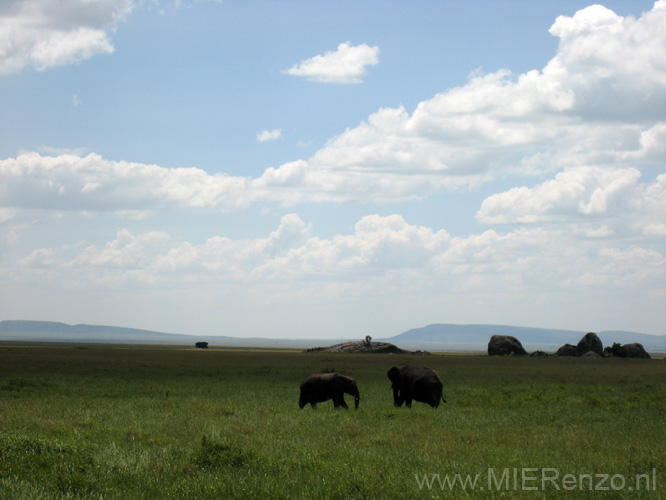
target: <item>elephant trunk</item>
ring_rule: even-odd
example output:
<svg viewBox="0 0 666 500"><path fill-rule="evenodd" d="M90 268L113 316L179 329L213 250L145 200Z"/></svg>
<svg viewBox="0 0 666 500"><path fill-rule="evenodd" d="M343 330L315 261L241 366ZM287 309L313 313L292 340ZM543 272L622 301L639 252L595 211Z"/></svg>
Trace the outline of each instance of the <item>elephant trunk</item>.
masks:
<svg viewBox="0 0 666 500"><path fill-rule="evenodd" d="M359 405L360 399L360 394L357 387L355 387L354 390L353 394L355 405L355 410L357 410Z"/></svg>
<svg viewBox="0 0 666 500"><path fill-rule="evenodd" d="M394 384L392 387L394 400L394 405L395 407L399 407L400 406L399 401L399 388L398 386Z"/></svg>

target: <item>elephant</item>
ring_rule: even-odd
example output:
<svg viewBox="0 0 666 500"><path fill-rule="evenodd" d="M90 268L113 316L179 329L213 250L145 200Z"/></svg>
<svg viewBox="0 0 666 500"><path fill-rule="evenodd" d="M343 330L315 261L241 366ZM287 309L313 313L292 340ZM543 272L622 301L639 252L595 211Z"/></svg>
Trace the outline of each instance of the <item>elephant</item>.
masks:
<svg viewBox="0 0 666 500"><path fill-rule="evenodd" d="M349 409L344 399L344 393L352 395L355 401L355 411L359 406L360 396L356 381L352 378L338 373L313 373L304 379L300 386L300 390L299 409L303 409L305 405L310 404L313 409L316 409L316 403L323 402L333 399L334 408L342 407L345 409Z"/></svg>
<svg viewBox="0 0 666 500"><path fill-rule="evenodd" d="M417 367L409 365L399 368L394 366L387 373L389 379L391 380L394 399L394 407L401 407L404 401L409 409L413 400L429 404L433 408L438 408L440 401L446 402L443 396L443 382L437 373L431 369L426 367Z"/></svg>

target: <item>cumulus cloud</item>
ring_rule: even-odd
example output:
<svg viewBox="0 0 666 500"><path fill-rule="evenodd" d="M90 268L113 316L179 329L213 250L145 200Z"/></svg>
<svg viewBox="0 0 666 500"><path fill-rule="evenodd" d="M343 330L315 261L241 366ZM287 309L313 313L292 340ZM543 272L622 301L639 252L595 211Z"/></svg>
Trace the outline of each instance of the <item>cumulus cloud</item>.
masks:
<svg viewBox="0 0 666 500"><path fill-rule="evenodd" d="M635 323L637 311L653 310L664 302L666 267L664 252L635 240L624 241L577 233L564 227L524 227L505 232L493 230L453 237L446 230L411 224L400 215L369 215L360 219L351 231L324 238L312 235L313 227L294 213L285 215L275 229L255 238L237 239L219 235L200 241L184 241L163 232L119 231L105 243L80 243L26 250L24 255L13 253L0 261L0 278L7 290L30 281L38 291L57 290L50 299L74 293L85 299L104 291L109 302L117 301L119 308L134 304L142 315L148 307L184 315L228 313L239 320L233 323L234 334L256 335L256 325L270 331L300 331L304 315L317 310L321 328L333 320L332 335L340 328L339 312L344 309L352 332L359 328L358 321L370 328L395 331L428 317L461 321L471 317L480 322L499 321L557 325L564 307L572 326L589 321L628 328L627 315ZM264 321L256 323L258 306L265 307Z"/></svg>
<svg viewBox="0 0 666 500"><path fill-rule="evenodd" d="M326 239L310 235L311 227L295 214L286 214L276 229L263 237L237 240L216 235L201 243L173 240L167 233L156 231L136 235L124 228L107 244L37 249L9 264L12 278L19 281L29 272L35 280L66 280L70 288L115 287L131 284L179 289L185 282L267 286L273 283L289 285L291 297L319 282L318 293L331 293L328 283L353 294L389 292L386 287L406 286L421 293L482 293L521 294L531 301L532 285L538 282L543 294L551 287L589 292L588 287L615 285L663 290L663 278L666 274L666 259L661 252L634 244L619 246L597 238L584 239L584 251L571 251L581 241L566 229L522 228L506 233L491 230L462 237L451 237L446 231L410 224L400 215L368 215L358 221L353 232ZM406 290L398 288L391 293L403 294Z"/></svg>
<svg viewBox="0 0 666 500"><path fill-rule="evenodd" d="M64 154L56 156L43 156L37 153L27 153L0 162L0 206L24 208L47 208L59 210L89 210L112 211L178 208L215 208L225 211L235 211L247 206L251 201L247 196L247 179L219 174L211 175L197 168L181 168L169 169L154 165L106 160L95 154L80 156L76 154Z"/></svg>
<svg viewBox="0 0 666 500"><path fill-rule="evenodd" d="M314 235L311 225L293 212L259 237L236 239L216 234L188 242L166 233L123 229L99 242L24 250L12 245L0 264L2 286L29 282L81 289L133 289L177 296L175 306L183 302L182 288L191 285L192 301L198 308L211 292L247 297L249 317L260 303L275 303L285 297L301 306L320 296L330 310L329 297L346 299L365 308L377 297L377 310L384 317L387 303L398 308L405 294L415 294L408 308L423 307L431 317L461 313L480 319L484 311L512 311L506 318L561 324L560 310L577 311L580 324L595 316L620 325L639 311L658 310L665 294L666 174L654 175L666 165L666 66L662 62L666 39L666 0L661 0L640 18L622 17L599 5L556 19L550 32L560 40L556 55L541 69L517 75L503 69L487 74L475 74L461 86L446 90L408 110L403 107L379 109L356 127L343 131L312 156L269 168L255 178L214 174L195 168L174 168L106 159L82 150L29 152L0 161L0 226L7 242L15 242L27 215L37 218L47 208L66 218L65 211L141 214L154 210L201 209L234 212L258 203L291 206L308 202L392 202L424 198L443 188L473 187L497 179L522 185L488 196L480 206L476 220L483 224L513 224L453 237L444 229L411 224L399 215L362 217L349 231L324 238ZM0 66L5 74L29 66L39 69L72 62L103 52L111 28L132 6L127 2L86 2L80 19L67 9L57 16L46 8L52 3L33 0L0 6ZM354 81L362 79L370 58L350 57L356 64L342 65L340 50L302 62L291 70L320 81ZM29 17L47 19L21 36L6 29L8 20ZM39 42L54 36L54 48L34 51ZM36 14L27 14L24 5L34 5ZM99 16L85 10L96 4Z"/></svg>
<svg viewBox="0 0 666 500"><path fill-rule="evenodd" d="M56 2L48 0L10 0L0 10L0 75L16 73L29 66L41 71L52 67L81 62L96 55L112 53L114 49L108 34L114 30L118 22L130 13L133 7L132 0L98 0L93 2L85 0L67 0Z"/></svg>
<svg viewBox="0 0 666 500"><path fill-rule="evenodd" d="M348 42L340 43L336 51L329 51L322 55L318 55L302 61L291 68L282 72L291 75L305 77L309 80L318 82L347 84L352 83L360 83L366 74L366 67L378 64L379 60L379 46L370 47L366 44L354 46Z"/></svg>
<svg viewBox="0 0 666 500"><path fill-rule="evenodd" d="M265 130L257 134L257 141L261 143L276 140L282 138L282 129L273 129L271 130Z"/></svg>
<svg viewBox="0 0 666 500"><path fill-rule="evenodd" d="M124 270L143 268L150 264L149 251L152 247L159 248L158 244L168 239L168 235L160 231L146 233L135 237L129 230L124 229L117 233L116 239L108 243L102 248L94 246L89 246L77 257L65 265L69 267L75 267L88 266L104 268L120 268Z"/></svg>
<svg viewBox="0 0 666 500"><path fill-rule="evenodd" d="M666 21L666 2L658 0L651 11L645 13L641 18L623 17L600 5L594 5L577 12L573 17L559 16L549 31L560 39L558 54L544 69L544 73L566 83L575 95L575 108L580 115L610 119L633 120L648 117L663 117L666 104L663 89L666 84L666 72L661 55L666 49L666 39L663 28Z"/></svg>
<svg viewBox="0 0 666 500"><path fill-rule="evenodd" d="M371 215L363 217L356 225L352 234L340 234L328 240L310 236L311 226L294 213L282 216L278 228L261 238L235 240L216 235L201 243L175 242L165 232L155 231L136 235L126 229L119 231L112 240L102 246L90 245L81 250L77 247L41 248L16 261L19 268L32 269L45 266L58 267L61 272L81 273L80 279L92 279L96 284L104 275L117 285L120 281L137 280L147 284L165 281L185 275L211 274L233 281L254 281L260 279L305 279L338 275L353 279L362 274L382 274L388 269L426 268L432 256L446 249L451 239L446 231L411 225L398 215L385 216Z"/></svg>
<svg viewBox="0 0 666 500"><path fill-rule="evenodd" d="M560 16L550 31L560 39L557 53L542 70L533 70L517 76L504 69L485 75L474 74L465 85L445 91L419 104L411 114L404 107L380 109L359 125L333 138L311 158L267 170L257 182L265 187L283 188L283 181L302 183L299 191L292 189L293 198L329 201L394 201L423 198L442 188L477 185L505 175L546 175L574 167L621 168L623 172L645 163L664 165L666 136L666 69L660 55L666 52L666 2L660 1L640 18L624 17L598 5L581 10L572 17ZM581 212L595 212L607 194L587 186L597 194ZM592 176L601 182L606 178Z"/></svg>
<svg viewBox="0 0 666 500"><path fill-rule="evenodd" d="M554 179L543 183L533 188L522 187L514 188L506 192L493 195L484 201L476 217L482 223L495 224L540 222L550 220L571 220L572 215L593 215L606 214L614 208L629 209L632 202L639 195L638 184L641 175L638 170L631 168L576 167L564 171L556 175Z"/></svg>
<svg viewBox="0 0 666 500"><path fill-rule="evenodd" d="M607 163L633 161L646 157L663 164L663 158L651 152L659 147L666 104L666 69L659 56L666 48L666 10L660 2L641 19L623 18L600 6L588 7L572 17L559 17L550 32L561 38L558 54L541 71L535 70L516 76L507 70L472 76L467 84L447 91L419 104L411 115L403 108L380 110L359 126L338 136L312 159L336 169L379 170L405 173L425 172L439 185L479 182L484 174L509 171L528 173L546 169L555 170L574 164Z"/></svg>
<svg viewBox="0 0 666 500"><path fill-rule="evenodd" d="M659 175L654 181L642 181L640 170L629 168L574 167L559 173L552 179L531 187L523 186L492 195L485 199L476 215L476 219L482 224L550 224L565 225L583 238L603 238L612 236L631 240L635 238L649 238L656 242L666 234L666 174Z"/></svg>
<svg viewBox="0 0 666 500"><path fill-rule="evenodd" d="M587 7L571 17L560 16L550 31L561 40L556 54L543 69L516 75L507 70L473 75L465 85L447 90L420 104L411 113L403 107L379 109L365 121L335 137L311 157L271 167L255 178L213 175L196 168L169 169L158 166L106 160L94 154L45 156L29 153L0 162L0 205L7 207L45 207L93 210L140 210L176 207L211 208L226 211L241 210L256 202L290 205L307 202L392 202L425 198L438 190L478 185L507 175L553 177L539 186L520 188L488 198L478 213L479 221L490 223L551 221L568 214L586 215L607 213L626 193L635 198L648 195L647 187L638 184L639 169L646 164L665 165L666 130L666 69L659 57L666 42L666 1L662 0L640 18L622 17L600 6ZM375 52L357 51L347 43L336 52L315 58L301 68L345 67L343 55ZM643 230L656 235L663 230L656 220ZM259 133L258 140L277 136L276 130ZM642 205L636 198L631 207Z"/></svg>

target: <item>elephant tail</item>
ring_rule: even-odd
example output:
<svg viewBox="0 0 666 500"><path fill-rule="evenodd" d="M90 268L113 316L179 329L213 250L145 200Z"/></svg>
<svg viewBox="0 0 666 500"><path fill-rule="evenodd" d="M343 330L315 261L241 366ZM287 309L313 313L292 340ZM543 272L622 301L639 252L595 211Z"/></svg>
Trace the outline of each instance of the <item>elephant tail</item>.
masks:
<svg viewBox="0 0 666 500"><path fill-rule="evenodd" d="M443 395L443 394L444 393L440 394L440 399L441 397L442 402L446 403L447 402Z"/></svg>

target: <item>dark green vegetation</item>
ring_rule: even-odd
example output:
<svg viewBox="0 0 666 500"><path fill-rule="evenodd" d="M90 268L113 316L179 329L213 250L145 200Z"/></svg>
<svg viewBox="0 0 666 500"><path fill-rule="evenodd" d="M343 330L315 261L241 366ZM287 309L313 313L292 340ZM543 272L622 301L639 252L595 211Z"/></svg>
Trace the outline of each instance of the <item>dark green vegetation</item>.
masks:
<svg viewBox="0 0 666 500"><path fill-rule="evenodd" d="M311 498L315 499L399 498L663 498L666 494L666 361L619 359L508 358L464 355L396 356L349 354L304 354L299 352L93 346L0 345L0 498L184 498ZM411 410L393 408L387 369L408 362L432 367L442 376L446 401L437 411L417 402ZM312 371L335 370L355 377L362 395L359 411L334 411L331 402L320 404L317 410L298 410L299 382ZM480 475L474 491L459 484L442 489L436 477L431 489L418 487L424 476L431 482L433 475ZM635 488L635 475L643 475L640 491ZM573 490L565 491L572 483L567 473L579 481ZM542 483L542 474L559 479ZM593 485L582 477L591 473ZM488 468L493 473L489 488Z"/></svg>

